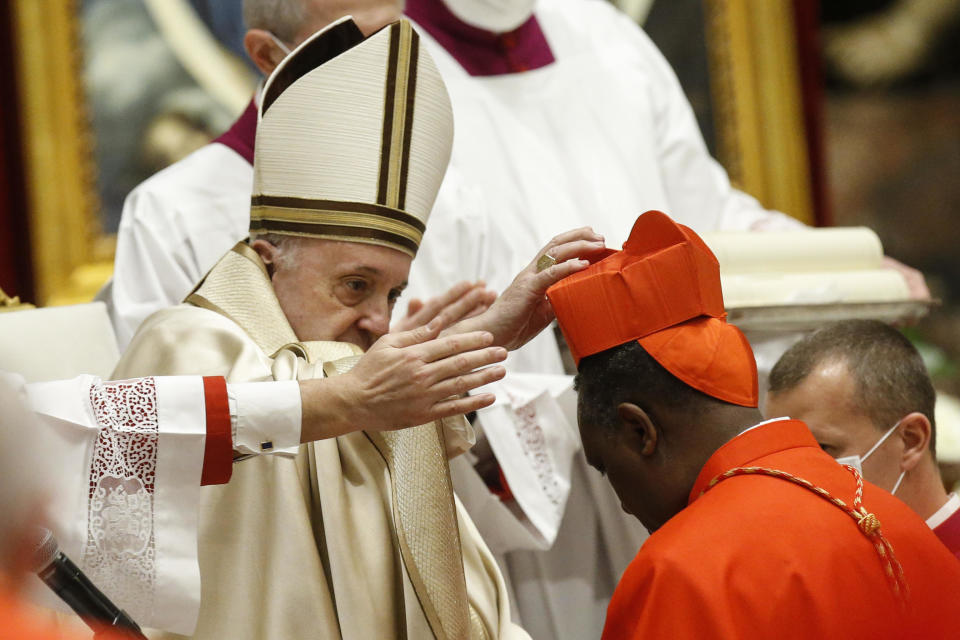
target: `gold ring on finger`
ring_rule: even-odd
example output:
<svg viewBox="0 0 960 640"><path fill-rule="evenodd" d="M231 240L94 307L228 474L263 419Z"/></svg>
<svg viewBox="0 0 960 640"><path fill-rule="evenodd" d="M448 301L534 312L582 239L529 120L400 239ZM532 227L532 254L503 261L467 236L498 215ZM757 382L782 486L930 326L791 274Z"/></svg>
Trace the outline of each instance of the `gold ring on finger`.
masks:
<svg viewBox="0 0 960 640"><path fill-rule="evenodd" d="M538 273L543 271L557 264L557 259L545 252L537 261L536 266Z"/></svg>

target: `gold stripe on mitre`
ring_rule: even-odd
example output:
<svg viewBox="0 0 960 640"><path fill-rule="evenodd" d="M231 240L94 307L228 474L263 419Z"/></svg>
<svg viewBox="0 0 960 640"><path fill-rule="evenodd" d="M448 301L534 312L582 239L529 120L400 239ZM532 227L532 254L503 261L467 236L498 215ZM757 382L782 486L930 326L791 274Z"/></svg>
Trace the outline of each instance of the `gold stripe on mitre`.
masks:
<svg viewBox="0 0 960 640"><path fill-rule="evenodd" d="M416 87L417 60L419 53L419 37L408 21L403 20L390 26L390 38L388 60L385 82L384 115L382 134L377 203L396 208L404 208L405 204Z"/></svg>
<svg viewBox="0 0 960 640"><path fill-rule="evenodd" d="M426 227L421 220L401 210L377 204L262 195L254 195L251 202L250 234L272 233L344 240L384 245L400 250L414 257L422 239Z"/></svg>

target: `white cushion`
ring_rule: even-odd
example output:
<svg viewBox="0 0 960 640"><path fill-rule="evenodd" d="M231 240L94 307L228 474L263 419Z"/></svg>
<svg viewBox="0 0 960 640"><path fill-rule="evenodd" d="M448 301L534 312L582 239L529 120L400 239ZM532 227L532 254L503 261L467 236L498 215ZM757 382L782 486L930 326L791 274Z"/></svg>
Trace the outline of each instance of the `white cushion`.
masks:
<svg viewBox="0 0 960 640"><path fill-rule="evenodd" d="M0 312L0 369L21 374L29 382L69 379L82 374L92 374L107 379L118 361L119 355L116 338L103 302L16 311Z"/></svg>

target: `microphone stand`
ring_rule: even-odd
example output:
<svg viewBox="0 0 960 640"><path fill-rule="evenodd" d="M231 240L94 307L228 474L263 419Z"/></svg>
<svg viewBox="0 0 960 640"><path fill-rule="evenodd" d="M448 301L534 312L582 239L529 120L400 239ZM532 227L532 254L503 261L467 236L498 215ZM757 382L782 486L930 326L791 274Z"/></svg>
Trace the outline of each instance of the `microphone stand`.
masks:
<svg viewBox="0 0 960 640"><path fill-rule="evenodd" d="M139 627L125 611L113 607L102 593L73 562L57 549L53 559L58 562L53 562L36 573L67 604L75 611L78 615L94 632L94 639L115 640L124 637L136 640L148 640ZM84 606L84 601L76 598L75 593L95 594L97 603L106 602L109 606L101 606L95 609ZM60 570L59 578L53 579ZM73 590L67 588L68 584Z"/></svg>
<svg viewBox="0 0 960 640"><path fill-rule="evenodd" d="M59 550L56 540L50 531L43 528L38 528L38 541L34 554L35 571L39 578L65 602L93 631L95 639L114 640L125 638L136 640L148 640L134 620L123 610L115 606L71 560Z"/></svg>
<svg viewBox="0 0 960 640"><path fill-rule="evenodd" d="M149 640L141 632L130 629L122 629L118 627L103 628L99 631L95 631L93 636L94 640L122 640L126 638L133 640Z"/></svg>

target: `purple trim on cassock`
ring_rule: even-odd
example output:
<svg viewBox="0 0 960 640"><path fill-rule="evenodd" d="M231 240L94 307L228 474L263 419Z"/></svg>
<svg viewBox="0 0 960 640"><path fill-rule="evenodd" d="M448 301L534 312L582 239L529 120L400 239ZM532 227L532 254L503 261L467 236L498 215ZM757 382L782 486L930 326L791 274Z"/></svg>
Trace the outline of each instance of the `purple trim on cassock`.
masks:
<svg viewBox="0 0 960 640"><path fill-rule="evenodd" d="M960 558L960 509L959 509L933 530L937 536L959 560Z"/></svg>
<svg viewBox="0 0 960 640"><path fill-rule="evenodd" d="M515 30L499 34L474 27L463 22L450 11L441 0L407 0L405 13L423 28L473 76L486 76L516 73L544 67L554 62L555 58L535 16L531 16L528 20Z"/></svg>
<svg viewBox="0 0 960 640"><path fill-rule="evenodd" d="M249 163L253 165L258 110L255 100L251 99L250 103L241 115L233 124L229 130L213 141L222 144L235 151Z"/></svg>

